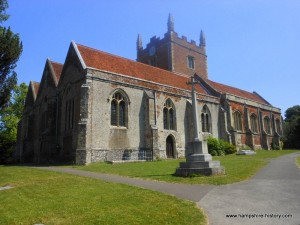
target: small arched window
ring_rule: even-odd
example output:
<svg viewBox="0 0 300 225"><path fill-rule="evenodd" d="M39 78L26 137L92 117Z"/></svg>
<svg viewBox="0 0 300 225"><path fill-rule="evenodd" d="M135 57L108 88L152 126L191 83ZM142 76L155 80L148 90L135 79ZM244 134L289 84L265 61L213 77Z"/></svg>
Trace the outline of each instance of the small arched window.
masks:
<svg viewBox="0 0 300 225"><path fill-rule="evenodd" d="M264 129L267 134L271 134L270 121L269 117L266 116L264 119Z"/></svg>
<svg viewBox="0 0 300 225"><path fill-rule="evenodd" d="M169 99L167 99L164 105L163 111L163 115L164 129L169 130L175 130L176 128L176 113L175 108L173 102Z"/></svg>
<svg viewBox="0 0 300 225"><path fill-rule="evenodd" d="M122 94L118 92L116 92L113 96L111 102L111 125L116 126L120 126L125 127L127 123L127 104Z"/></svg>
<svg viewBox="0 0 300 225"><path fill-rule="evenodd" d="M234 128L239 131L242 131L242 115L239 111L235 111L233 114L234 120Z"/></svg>
<svg viewBox="0 0 300 225"><path fill-rule="evenodd" d="M257 133L258 133L257 118L257 116L255 114L251 114L250 119L250 123L252 132Z"/></svg>
<svg viewBox="0 0 300 225"><path fill-rule="evenodd" d="M202 128L202 132L211 132L211 128L210 113L208 107L205 105L202 110L201 113L201 118Z"/></svg>

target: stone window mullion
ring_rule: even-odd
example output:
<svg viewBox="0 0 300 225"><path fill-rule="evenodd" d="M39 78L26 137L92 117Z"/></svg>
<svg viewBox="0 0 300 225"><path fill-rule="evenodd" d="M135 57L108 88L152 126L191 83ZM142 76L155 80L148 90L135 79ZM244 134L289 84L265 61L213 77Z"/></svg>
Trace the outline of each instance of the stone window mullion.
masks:
<svg viewBox="0 0 300 225"><path fill-rule="evenodd" d="M165 130L175 130L176 128L176 112L173 104L170 99L167 99L164 105L163 110L163 125Z"/></svg>
<svg viewBox="0 0 300 225"><path fill-rule="evenodd" d="M127 127L128 123L128 105L127 101L123 100L125 99L123 95L121 93L117 92L112 96L111 105L111 125L114 126L123 127Z"/></svg>

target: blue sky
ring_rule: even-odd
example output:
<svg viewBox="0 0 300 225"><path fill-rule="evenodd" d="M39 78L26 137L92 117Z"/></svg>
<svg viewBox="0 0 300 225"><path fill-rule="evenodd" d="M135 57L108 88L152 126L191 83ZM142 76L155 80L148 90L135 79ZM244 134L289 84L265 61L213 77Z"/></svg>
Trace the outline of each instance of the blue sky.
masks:
<svg viewBox="0 0 300 225"><path fill-rule="evenodd" d="M84 45L131 59L136 60L136 40L139 32L142 36L144 47L154 35L162 37L167 30L167 20L169 12L174 16L175 32L199 43L200 29L204 30L206 36L209 79L249 91L256 91L273 105L282 109L283 115L287 108L299 104L300 82L299 68L300 64L300 1L296 0L196 0L154 0L150 1L132 0L28 0L24 1L16 0L8 0L10 19L1 25L10 27L14 32L19 33L24 47L23 53L17 65L18 82L40 81L44 66L47 58L63 63L71 40Z"/></svg>

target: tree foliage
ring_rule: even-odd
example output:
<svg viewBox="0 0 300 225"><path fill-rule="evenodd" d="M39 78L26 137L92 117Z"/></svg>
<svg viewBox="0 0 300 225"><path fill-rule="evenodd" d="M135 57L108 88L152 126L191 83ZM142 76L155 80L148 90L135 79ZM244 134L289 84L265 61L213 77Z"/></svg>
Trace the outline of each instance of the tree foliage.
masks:
<svg viewBox="0 0 300 225"><path fill-rule="evenodd" d="M17 75L14 69L16 68L16 64L22 52L23 47L18 34L14 34L9 27L7 28L0 26L0 109L2 109L8 102L10 98L11 91L17 82ZM8 15L4 12L8 6L8 5L6 0L0 0L0 23L8 19Z"/></svg>
<svg viewBox="0 0 300 225"><path fill-rule="evenodd" d="M285 119L286 117L285 121L290 121L295 119L295 117L299 117L300 115L300 105L295 105L295 106L288 108L285 113Z"/></svg>
<svg viewBox="0 0 300 225"><path fill-rule="evenodd" d="M6 14L6 9L8 8L8 4L7 0L0 0L0 23L3 23L1 22L6 21L9 17L10 16Z"/></svg>
<svg viewBox="0 0 300 225"><path fill-rule="evenodd" d="M17 140L17 131L18 123L21 119L25 102L28 87L25 83L21 83L19 86L15 86L12 92L11 98L9 102L6 107L0 110L0 164L5 163L9 157L11 157L12 152Z"/></svg>
<svg viewBox="0 0 300 225"><path fill-rule="evenodd" d="M285 113L285 138L285 145L284 143L285 148L294 149L300 149L300 105L295 105L295 106L288 108Z"/></svg>

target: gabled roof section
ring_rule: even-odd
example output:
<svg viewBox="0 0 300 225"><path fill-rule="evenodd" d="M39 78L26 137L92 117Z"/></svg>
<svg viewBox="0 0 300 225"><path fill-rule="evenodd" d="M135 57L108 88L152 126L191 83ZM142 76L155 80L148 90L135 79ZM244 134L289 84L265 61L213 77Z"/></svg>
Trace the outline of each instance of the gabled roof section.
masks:
<svg viewBox="0 0 300 225"><path fill-rule="evenodd" d="M35 102L39 89L39 83L34 81L30 81L28 88L27 94L26 97L26 101L27 103L25 104L29 104L29 101L32 101L31 105L32 104Z"/></svg>
<svg viewBox="0 0 300 225"><path fill-rule="evenodd" d="M50 67L55 79L55 81L56 87L58 83L62 72L63 66L63 64L52 61L49 59L48 59Z"/></svg>
<svg viewBox="0 0 300 225"><path fill-rule="evenodd" d="M272 105L263 98L254 92L254 93L249 92L237 88L222 84L206 79L205 78L205 82L209 84L213 89L221 93L221 94L226 93L240 97L258 102L263 104L270 105Z"/></svg>
<svg viewBox="0 0 300 225"><path fill-rule="evenodd" d="M128 76L135 78L170 86L177 88L188 90L191 90L191 86L186 84L190 79L162 69L141 63L121 57L104 52L94 49L72 42L78 54L80 54L78 57L84 61L82 62L86 67L114 73L120 74ZM196 88L197 93L209 95L200 85L197 85Z"/></svg>
<svg viewBox="0 0 300 225"><path fill-rule="evenodd" d="M31 81L30 82L30 86L31 86L34 100L35 102L39 89L40 83L39 82Z"/></svg>
<svg viewBox="0 0 300 225"><path fill-rule="evenodd" d="M39 84L39 90L37 93L37 94L36 98L39 99L39 96L50 86L55 89L57 87L61 74L63 66L62 64L52 61L48 58L46 61L42 76L41 80Z"/></svg>

